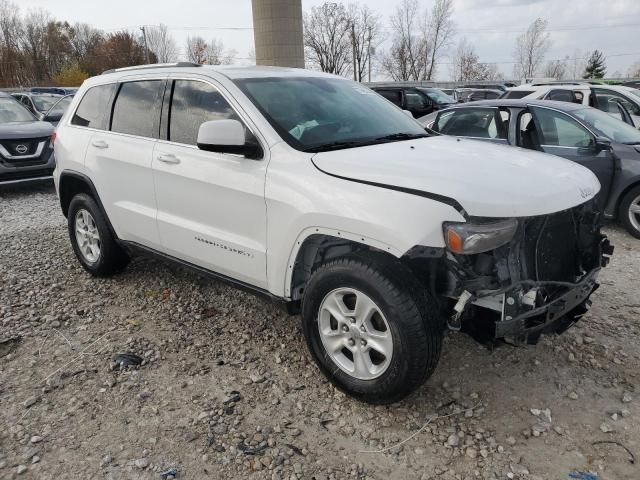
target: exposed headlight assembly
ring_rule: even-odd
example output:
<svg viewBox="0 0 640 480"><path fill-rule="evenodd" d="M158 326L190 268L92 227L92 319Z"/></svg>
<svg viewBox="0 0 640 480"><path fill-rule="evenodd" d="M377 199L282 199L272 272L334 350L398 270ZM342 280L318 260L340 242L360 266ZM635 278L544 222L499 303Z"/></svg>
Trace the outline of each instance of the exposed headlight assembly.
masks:
<svg viewBox="0 0 640 480"><path fill-rule="evenodd" d="M450 251L454 253L467 255L480 253L493 250L511 241L518 227L518 223L517 219L511 218L512 219L499 220L480 223L468 223L446 222L443 225L445 242Z"/></svg>

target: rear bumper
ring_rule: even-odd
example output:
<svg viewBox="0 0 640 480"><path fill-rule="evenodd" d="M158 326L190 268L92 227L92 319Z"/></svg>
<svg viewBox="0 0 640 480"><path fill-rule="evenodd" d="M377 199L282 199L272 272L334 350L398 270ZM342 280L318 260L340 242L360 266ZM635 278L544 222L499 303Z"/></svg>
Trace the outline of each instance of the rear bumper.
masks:
<svg viewBox="0 0 640 480"><path fill-rule="evenodd" d="M601 268L595 268L573 287L542 305L520 313L513 317L496 322L495 327L495 338L512 337L530 341L537 338L541 333L562 332L578 320L590 307L589 297L598 288L597 277Z"/></svg>

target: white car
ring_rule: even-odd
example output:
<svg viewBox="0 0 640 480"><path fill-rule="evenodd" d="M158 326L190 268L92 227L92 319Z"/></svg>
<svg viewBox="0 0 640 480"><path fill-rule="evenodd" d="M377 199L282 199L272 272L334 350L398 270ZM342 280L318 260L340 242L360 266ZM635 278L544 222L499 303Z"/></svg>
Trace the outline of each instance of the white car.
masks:
<svg viewBox="0 0 640 480"><path fill-rule="evenodd" d="M55 144L55 182L75 254L84 268L93 275L111 275L124 268L132 254L141 249L282 301L293 312L301 310L306 341L318 366L338 387L369 403L389 403L399 400L421 385L439 363L444 328L481 330L493 337L534 343L542 332L563 331L585 312L599 272L611 250L601 231L592 200L601 187L592 172L576 164L553 156L456 138L427 136L420 124L372 90L343 78L305 70L270 68L220 68L180 64L120 69L86 80L59 124Z"/></svg>
<svg viewBox="0 0 640 480"><path fill-rule="evenodd" d="M640 90L626 86L604 85L598 85L575 82L535 83L509 88L501 98L506 99L532 99L565 101L579 103L597 108L619 119L623 120L618 104L622 104L629 114L635 127L640 129Z"/></svg>

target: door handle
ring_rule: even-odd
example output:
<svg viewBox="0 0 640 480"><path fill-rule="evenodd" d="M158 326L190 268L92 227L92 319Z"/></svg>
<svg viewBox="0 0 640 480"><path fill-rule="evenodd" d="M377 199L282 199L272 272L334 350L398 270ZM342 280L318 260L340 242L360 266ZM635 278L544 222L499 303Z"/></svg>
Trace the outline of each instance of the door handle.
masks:
<svg viewBox="0 0 640 480"><path fill-rule="evenodd" d="M174 155L172 154L162 154L158 156L158 160L164 163L171 164L178 164L180 163L180 159Z"/></svg>
<svg viewBox="0 0 640 480"><path fill-rule="evenodd" d="M92 144L93 146L100 149L104 149L108 148L109 145L104 141L102 140L96 140L92 142Z"/></svg>

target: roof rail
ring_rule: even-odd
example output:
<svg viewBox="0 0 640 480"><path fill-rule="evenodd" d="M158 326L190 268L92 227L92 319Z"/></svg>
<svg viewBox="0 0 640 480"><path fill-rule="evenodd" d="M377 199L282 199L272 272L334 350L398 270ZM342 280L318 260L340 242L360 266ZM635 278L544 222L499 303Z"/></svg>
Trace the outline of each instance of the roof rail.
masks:
<svg viewBox="0 0 640 480"><path fill-rule="evenodd" d="M202 65L197 63L189 62L178 62L174 63L149 64L118 68L107 70L101 73L103 75L117 72L132 71L158 68L179 67L201 67Z"/></svg>
<svg viewBox="0 0 640 480"><path fill-rule="evenodd" d="M574 85L572 86L588 85L588 82L584 81L585 82L575 81L541 81L537 82L534 82L529 85L536 86L540 86L561 85Z"/></svg>

